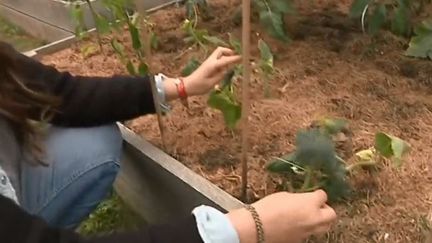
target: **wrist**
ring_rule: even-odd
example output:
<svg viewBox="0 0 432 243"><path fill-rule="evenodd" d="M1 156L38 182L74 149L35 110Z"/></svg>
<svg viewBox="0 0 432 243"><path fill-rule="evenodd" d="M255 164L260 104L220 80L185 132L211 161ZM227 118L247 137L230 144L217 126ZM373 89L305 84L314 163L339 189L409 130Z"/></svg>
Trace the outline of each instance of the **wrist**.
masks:
<svg viewBox="0 0 432 243"><path fill-rule="evenodd" d="M257 241L257 234L254 220L252 216L249 211L244 208L236 210L235 210L227 214L227 216L236 230L238 234L240 241L240 243L256 243Z"/></svg>

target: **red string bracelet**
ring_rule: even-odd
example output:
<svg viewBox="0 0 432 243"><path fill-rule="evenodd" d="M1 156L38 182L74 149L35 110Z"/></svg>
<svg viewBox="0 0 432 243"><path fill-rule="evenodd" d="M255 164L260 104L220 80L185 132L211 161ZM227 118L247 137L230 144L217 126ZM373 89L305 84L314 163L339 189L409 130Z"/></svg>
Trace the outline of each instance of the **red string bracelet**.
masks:
<svg viewBox="0 0 432 243"><path fill-rule="evenodd" d="M186 90L183 78L179 78L175 80L175 82L177 89L178 94L180 99L184 106L188 107L188 103L187 100L188 96Z"/></svg>

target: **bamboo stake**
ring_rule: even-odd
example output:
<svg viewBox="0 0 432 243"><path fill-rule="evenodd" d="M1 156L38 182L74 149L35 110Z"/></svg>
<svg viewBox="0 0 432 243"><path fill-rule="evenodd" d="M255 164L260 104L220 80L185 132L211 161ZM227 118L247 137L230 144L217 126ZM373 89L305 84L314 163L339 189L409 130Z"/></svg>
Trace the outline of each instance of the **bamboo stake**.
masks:
<svg viewBox="0 0 432 243"><path fill-rule="evenodd" d="M242 94L242 133L241 140L242 152L241 156L242 170L242 198L245 203L248 199L247 197L248 175L248 146L249 148L248 139L248 130L249 132L248 121L250 104L249 97L249 87L251 76L250 51L250 35L251 29L250 25L251 5L251 0L242 0L242 51L243 49L242 58L243 71Z"/></svg>
<svg viewBox="0 0 432 243"><path fill-rule="evenodd" d="M164 122L162 113L160 105L161 103L157 94L157 90L155 81L154 76L150 75L150 81L152 92L153 99L155 107L157 118L160 133L162 142L162 149L167 153L166 136ZM149 61L151 57L151 36L149 33L147 26L141 31L144 41L144 58L147 58ZM140 0L135 0L135 4L139 14L142 18L146 18L147 12L143 5L144 1ZM150 73L152 69L150 63L151 62L147 62Z"/></svg>

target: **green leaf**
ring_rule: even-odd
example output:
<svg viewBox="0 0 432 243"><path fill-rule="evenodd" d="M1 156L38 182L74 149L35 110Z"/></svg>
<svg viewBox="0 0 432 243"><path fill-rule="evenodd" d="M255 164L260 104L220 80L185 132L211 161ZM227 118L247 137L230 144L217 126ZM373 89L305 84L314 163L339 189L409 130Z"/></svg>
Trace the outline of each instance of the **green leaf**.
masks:
<svg viewBox="0 0 432 243"><path fill-rule="evenodd" d="M260 11L259 16L260 14L260 20L271 36L280 40L286 42L290 41L290 39L286 34L285 30L285 26L282 13L280 13L274 12L270 10L271 11Z"/></svg>
<svg viewBox="0 0 432 243"><path fill-rule="evenodd" d="M420 25L415 28L415 32L416 36L412 37L408 48L405 54L408 56L420 58L427 58L432 59L432 19L428 19L428 20L423 21Z"/></svg>
<svg viewBox="0 0 432 243"><path fill-rule="evenodd" d="M291 0L270 0L269 3L269 4L271 7L271 9L279 11L283 13L290 14L295 14L296 12L296 10Z"/></svg>
<svg viewBox="0 0 432 243"><path fill-rule="evenodd" d="M349 196L352 191L351 187L347 180L345 176L339 176L337 177L333 177L326 179L324 184L321 188L327 193L329 201L332 202L336 202L340 200Z"/></svg>
<svg viewBox="0 0 432 243"><path fill-rule="evenodd" d="M295 168L303 170L303 168L296 164L295 161L295 153L290 153L290 154L283 156L285 157L275 159L275 160L269 163L266 167L267 170L274 173L294 172L295 174Z"/></svg>
<svg viewBox="0 0 432 243"><path fill-rule="evenodd" d="M136 76L137 74L134 64L133 65L132 61L129 60L128 62L127 60L126 67L130 75Z"/></svg>
<svg viewBox="0 0 432 243"><path fill-rule="evenodd" d="M393 32L398 35L403 36L407 35L409 33L410 29L410 24L408 8L404 5L399 5L395 11L395 15L392 21L392 32Z"/></svg>
<svg viewBox="0 0 432 243"><path fill-rule="evenodd" d="M230 45L234 50L237 54L241 54L242 53L242 49L241 44L239 40L235 39L231 33L229 33L229 41Z"/></svg>
<svg viewBox="0 0 432 243"><path fill-rule="evenodd" d="M145 76L149 74L149 68L147 64L143 62L142 61L139 65L138 70L139 75L141 76Z"/></svg>
<svg viewBox="0 0 432 243"><path fill-rule="evenodd" d="M383 156L387 158L389 158L394 155L393 154L392 145L391 147L392 142L391 137L384 133L377 133L375 136L375 149Z"/></svg>
<svg viewBox="0 0 432 243"><path fill-rule="evenodd" d="M125 56L125 50L124 46L120 43L119 43L117 39L112 39L111 41L111 45L114 51L122 58L126 57Z"/></svg>
<svg viewBox="0 0 432 243"><path fill-rule="evenodd" d="M75 30L75 35L80 38L84 35L83 34L87 28L85 24L84 17L84 15L80 4L76 4L72 7L71 12L72 18L74 21L76 25Z"/></svg>
<svg viewBox="0 0 432 243"><path fill-rule="evenodd" d="M208 42L214 45L219 46L228 46L227 43L220 39L220 38L213 36L204 35L203 38Z"/></svg>
<svg viewBox="0 0 432 243"><path fill-rule="evenodd" d="M379 31L383 26L386 20L387 11L385 5L383 4L379 4L379 6L375 8L375 9L373 13L369 22L368 30L369 34L374 35L378 33Z"/></svg>
<svg viewBox="0 0 432 243"><path fill-rule="evenodd" d="M374 158L374 149L372 148L370 149L368 149L360 151L356 153L357 158L361 161L372 161Z"/></svg>
<svg viewBox="0 0 432 243"><path fill-rule="evenodd" d="M343 119L331 118L325 118L319 121L319 125L325 129L325 131L332 135L337 134L345 129L349 128L348 127L348 123L347 121Z"/></svg>
<svg viewBox="0 0 432 243"><path fill-rule="evenodd" d="M394 159L393 160L396 164L398 166L402 163L402 159L405 154L410 150L410 148L409 144L401 139L387 134L382 132L380 132L376 134L375 139L375 148L379 154L380 153L383 157Z"/></svg>
<svg viewBox="0 0 432 243"><path fill-rule="evenodd" d="M86 58L90 56L96 54L99 49L98 47L92 44L87 44L89 45L83 45L85 46L81 47L81 53L83 54L84 58Z"/></svg>
<svg viewBox="0 0 432 243"><path fill-rule="evenodd" d="M159 43L159 39L157 35L153 32L151 32L150 43L151 41L150 45L151 43L151 48L155 50L158 49Z"/></svg>
<svg viewBox="0 0 432 243"><path fill-rule="evenodd" d="M141 43L139 31L137 27L131 24L128 25L130 34L132 41L132 45L135 50L140 50L142 48L142 44Z"/></svg>
<svg viewBox="0 0 432 243"><path fill-rule="evenodd" d="M270 48L261 38L258 42L258 49L259 47L261 57L260 62L260 67L263 72L268 75L271 75L274 71L274 58Z"/></svg>
<svg viewBox="0 0 432 243"><path fill-rule="evenodd" d="M233 94L230 94L231 91L227 88L221 91L212 91L208 100L208 105L213 108L219 110L223 113L225 123L230 129L234 128L241 117L241 106L237 104L233 98Z"/></svg>
<svg viewBox="0 0 432 243"><path fill-rule="evenodd" d="M361 17L363 12L365 8L370 2L372 0L355 0L351 6L350 12L350 16L353 18L357 18Z"/></svg>
<svg viewBox="0 0 432 243"><path fill-rule="evenodd" d="M309 130L302 130L297 133L296 142L297 149L296 150L296 158L300 165L304 167L309 167L315 170L320 170L329 175L334 174L340 162L337 158L333 142L330 137L322 133L321 133L319 129L311 129Z"/></svg>
<svg viewBox="0 0 432 243"><path fill-rule="evenodd" d="M106 18L99 14L96 14L95 19L95 23L97 31L101 34L105 34L110 32L110 24L108 20Z"/></svg>
<svg viewBox="0 0 432 243"><path fill-rule="evenodd" d="M192 74L201 64L199 61L194 58L190 59L182 71L182 75L184 76L188 76Z"/></svg>

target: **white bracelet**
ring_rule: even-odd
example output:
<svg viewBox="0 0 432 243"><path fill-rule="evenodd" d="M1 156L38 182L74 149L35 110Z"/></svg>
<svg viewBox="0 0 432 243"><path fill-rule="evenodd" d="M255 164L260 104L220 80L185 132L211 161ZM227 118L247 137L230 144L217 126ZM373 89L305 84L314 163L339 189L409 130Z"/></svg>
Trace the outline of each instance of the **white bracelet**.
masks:
<svg viewBox="0 0 432 243"><path fill-rule="evenodd" d="M165 92L164 85L164 81L168 78L164 75L160 73L154 77L155 79L156 88L159 98L161 108L164 113L170 112L171 108L168 104L167 105Z"/></svg>
<svg viewBox="0 0 432 243"><path fill-rule="evenodd" d="M203 206L196 207L192 212L196 219L198 230L201 237L204 243L240 243L239 237L237 232L232 224L226 215L214 208L207 206Z"/></svg>

